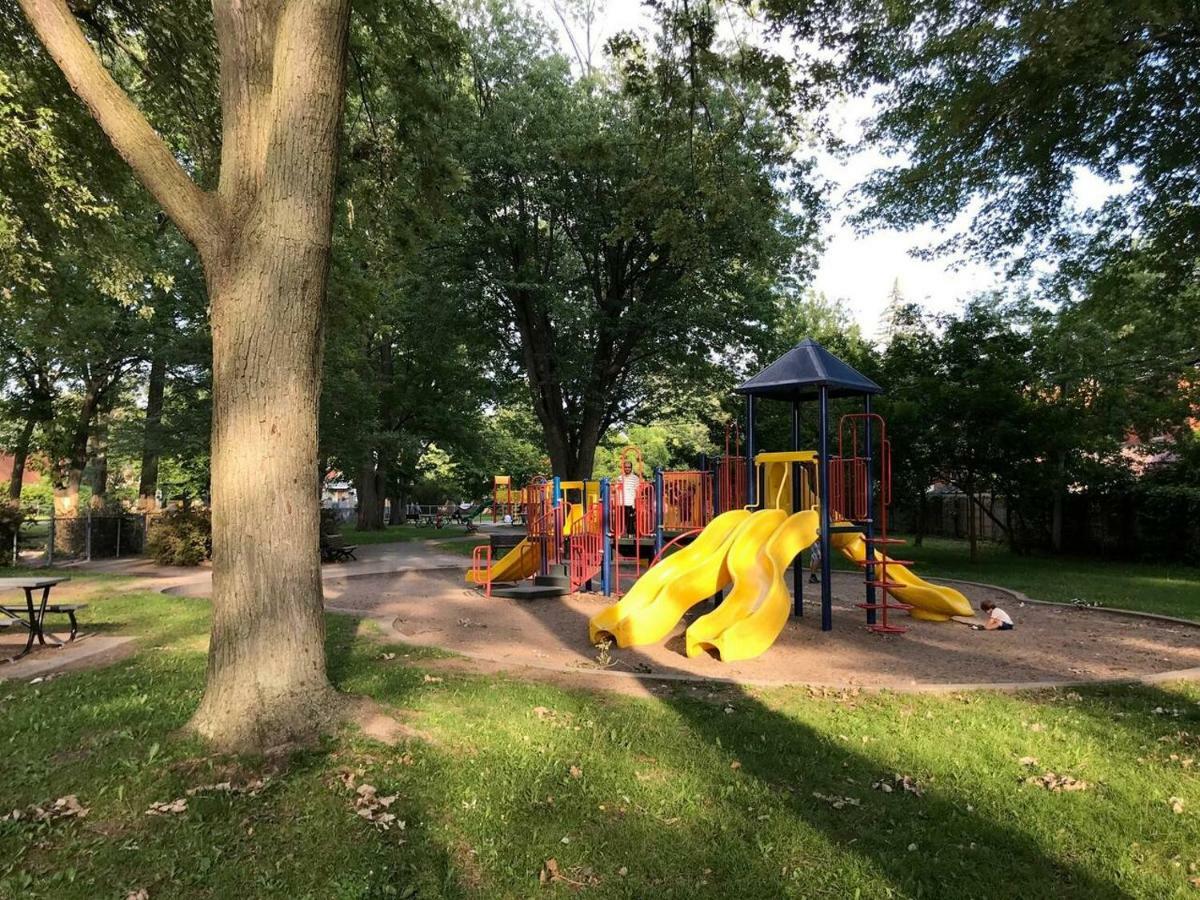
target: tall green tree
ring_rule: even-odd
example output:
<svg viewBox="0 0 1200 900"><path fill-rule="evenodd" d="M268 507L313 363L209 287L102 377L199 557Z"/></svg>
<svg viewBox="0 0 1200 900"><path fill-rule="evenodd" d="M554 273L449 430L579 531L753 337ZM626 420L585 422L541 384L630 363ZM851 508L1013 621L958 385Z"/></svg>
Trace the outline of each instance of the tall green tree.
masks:
<svg viewBox="0 0 1200 900"><path fill-rule="evenodd" d="M491 330L494 365L503 378L524 378L555 472L576 478L591 474L597 446L609 427L647 414L711 375L714 355L745 343L756 324L772 314L772 286L779 275L803 269L816 227L818 201L770 98L715 41L715 23L706 9L664 15L657 44L624 34L609 42L609 68L576 81L539 24L498 3L475 9L468 25L469 106L459 158L467 176L464 225L455 248L474 313Z"/></svg>
<svg viewBox="0 0 1200 900"><path fill-rule="evenodd" d="M324 629L313 478L317 468L317 415L320 390L323 308L329 261L349 13L348 0L213 2L211 19L200 17L208 41L196 64L204 72L218 72L221 132L219 174L211 184L197 181L186 145L168 143L109 70L64 0L19 0L43 48L133 172L199 254L205 272L213 336L213 622L206 690L191 727L223 748L257 748L310 735L329 714L332 702L324 661ZM175 6L157 3L136 8L149 21L171 21ZM29 42L28 53L43 52Z"/></svg>

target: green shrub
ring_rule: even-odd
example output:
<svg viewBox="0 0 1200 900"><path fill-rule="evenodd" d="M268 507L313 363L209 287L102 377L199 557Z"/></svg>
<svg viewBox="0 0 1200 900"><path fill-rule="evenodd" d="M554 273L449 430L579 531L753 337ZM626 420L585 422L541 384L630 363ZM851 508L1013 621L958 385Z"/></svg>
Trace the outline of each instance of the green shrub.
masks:
<svg viewBox="0 0 1200 900"><path fill-rule="evenodd" d="M208 509L190 508L171 511L152 517L148 525L146 540L146 552L160 564L182 566L197 566L211 554L211 523Z"/></svg>
<svg viewBox="0 0 1200 900"><path fill-rule="evenodd" d="M4 500L0 500L0 565L10 565L14 562L12 553L14 537L23 519L23 514L18 504Z"/></svg>

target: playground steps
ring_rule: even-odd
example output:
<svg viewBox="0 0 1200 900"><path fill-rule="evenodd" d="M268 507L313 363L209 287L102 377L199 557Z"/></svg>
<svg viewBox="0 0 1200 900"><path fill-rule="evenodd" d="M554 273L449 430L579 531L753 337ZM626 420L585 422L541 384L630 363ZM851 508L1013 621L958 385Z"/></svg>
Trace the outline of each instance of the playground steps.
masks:
<svg viewBox="0 0 1200 900"><path fill-rule="evenodd" d="M531 580L513 584L493 586L492 595L513 599L527 600L546 599L564 596L570 593L570 580L564 565L555 565L547 575L537 575Z"/></svg>
<svg viewBox="0 0 1200 900"><path fill-rule="evenodd" d="M493 586L492 595L511 599L524 600L531 600L555 598L566 595L569 591L569 587L552 585L539 585L534 582L523 582L518 584L506 586Z"/></svg>

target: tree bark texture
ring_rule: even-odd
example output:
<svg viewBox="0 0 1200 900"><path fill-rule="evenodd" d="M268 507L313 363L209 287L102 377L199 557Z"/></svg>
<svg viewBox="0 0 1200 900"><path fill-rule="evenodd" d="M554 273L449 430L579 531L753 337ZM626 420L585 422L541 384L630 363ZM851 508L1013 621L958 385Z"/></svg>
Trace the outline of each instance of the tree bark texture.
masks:
<svg viewBox="0 0 1200 900"><path fill-rule="evenodd" d="M145 511L153 511L158 508L157 495L158 475L162 442L162 427L161 423L166 379L166 360L159 351L153 356L150 369L146 412L144 425L142 454L139 481L139 508Z"/></svg>
<svg viewBox="0 0 1200 900"><path fill-rule="evenodd" d="M11 500L20 500L21 496L25 470L33 435L36 425L34 418L30 416L24 422L16 443L13 449L13 462L10 482L8 486L8 495Z"/></svg>
<svg viewBox="0 0 1200 900"><path fill-rule="evenodd" d="M90 487L92 491L90 506L93 510L101 510L107 505L107 493L109 481L108 452L109 435L108 430L107 411L98 415L92 439Z"/></svg>
<svg viewBox="0 0 1200 900"><path fill-rule="evenodd" d="M361 467L357 485L358 508L357 513L357 529L362 530L384 530L384 509L386 494L386 469L383 463L368 462Z"/></svg>
<svg viewBox="0 0 1200 900"><path fill-rule="evenodd" d="M317 465L317 422L321 372L323 307L329 264L338 140L344 87L349 0L213 0L214 22L220 61L222 141L219 183L215 192L201 191L107 71L85 39L64 0L18 0L45 46L115 147L201 255L209 294L213 343L212 510L213 545L213 618L205 691L190 727L222 750L255 750L311 737L328 721L333 699L326 675L319 553L319 510L311 488Z"/></svg>

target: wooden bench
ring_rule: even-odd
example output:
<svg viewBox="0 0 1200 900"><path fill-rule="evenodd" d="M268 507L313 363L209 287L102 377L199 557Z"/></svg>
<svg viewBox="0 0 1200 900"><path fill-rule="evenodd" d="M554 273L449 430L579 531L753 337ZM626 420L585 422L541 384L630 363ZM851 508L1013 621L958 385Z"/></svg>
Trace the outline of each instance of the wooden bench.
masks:
<svg viewBox="0 0 1200 900"><path fill-rule="evenodd" d="M322 534L321 539L321 557L324 562L337 562L351 560L356 560L355 552L358 546L346 544L344 536L340 534Z"/></svg>

